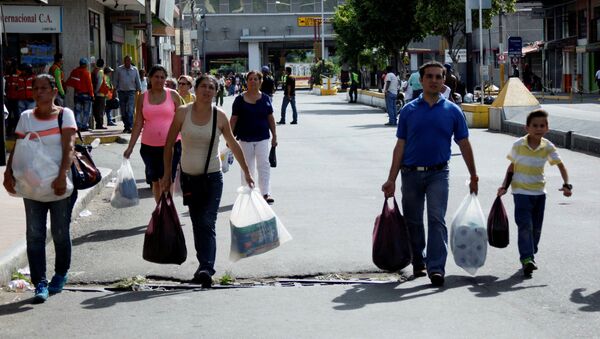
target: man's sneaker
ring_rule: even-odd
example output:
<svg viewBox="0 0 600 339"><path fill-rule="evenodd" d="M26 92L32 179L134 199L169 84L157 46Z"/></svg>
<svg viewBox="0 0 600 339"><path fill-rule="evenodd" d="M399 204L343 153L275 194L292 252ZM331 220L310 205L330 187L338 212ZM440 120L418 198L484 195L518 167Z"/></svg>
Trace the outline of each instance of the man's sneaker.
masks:
<svg viewBox="0 0 600 339"><path fill-rule="evenodd" d="M277 122L278 125L282 125L286 124L286 122L281 120Z"/></svg>
<svg viewBox="0 0 600 339"><path fill-rule="evenodd" d="M293 121L289 124L294 124L292 125L298 124L297 121L293 120L295 121Z"/></svg>
<svg viewBox="0 0 600 339"><path fill-rule="evenodd" d="M211 288L212 286L212 278L208 272L209 271L203 270L198 270L194 275L193 282L198 283L204 288Z"/></svg>
<svg viewBox="0 0 600 339"><path fill-rule="evenodd" d="M525 258L527 259L522 260L522 264L524 276L529 277L531 277L533 271L538 269L533 259L529 258Z"/></svg>
<svg viewBox="0 0 600 339"><path fill-rule="evenodd" d="M67 275L63 276L61 275L55 274L51 280L48 286L48 290L50 294L54 294L62 292L63 289L67 281Z"/></svg>
<svg viewBox="0 0 600 339"><path fill-rule="evenodd" d="M421 267L413 267L413 276L414 278L423 277L427 276L426 268L423 266Z"/></svg>
<svg viewBox="0 0 600 339"><path fill-rule="evenodd" d="M440 273L436 272L430 274L429 277L433 286L440 287L444 285L444 276Z"/></svg>
<svg viewBox="0 0 600 339"><path fill-rule="evenodd" d="M267 195L263 195L263 197L268 204L270 204L274 203L274 200L270 195L266 194Z"/></svg>
<svg viewBox="0 0 600 339"><path fill-rule="evenodd" d="M46 281L38 283L35 289L35 294L33 299L33 303L36 304L43 303L48 299L49 295L48 286Z"/></svg>

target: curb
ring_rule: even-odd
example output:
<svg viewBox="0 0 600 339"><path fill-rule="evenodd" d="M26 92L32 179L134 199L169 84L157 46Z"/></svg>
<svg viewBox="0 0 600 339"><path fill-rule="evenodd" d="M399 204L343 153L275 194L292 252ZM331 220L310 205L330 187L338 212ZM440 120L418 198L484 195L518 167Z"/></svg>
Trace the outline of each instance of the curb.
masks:
<svg viewBox="0 0 600 339"><path fill-rule="evenodd" d="M0 258L0 286L6 286L11 279L11 274L18 269L27 265L26 239L24 234L23 237L18 241L4 254ZM78 219L80 211L84 210L87 205L106 185L113 178L113 170L108 168L99 168L102 174L102 180L95 186L85 190L80 190L72 212L72 221ZM48 220L47 229L47 244L52 240L49 221Z"/></svg>

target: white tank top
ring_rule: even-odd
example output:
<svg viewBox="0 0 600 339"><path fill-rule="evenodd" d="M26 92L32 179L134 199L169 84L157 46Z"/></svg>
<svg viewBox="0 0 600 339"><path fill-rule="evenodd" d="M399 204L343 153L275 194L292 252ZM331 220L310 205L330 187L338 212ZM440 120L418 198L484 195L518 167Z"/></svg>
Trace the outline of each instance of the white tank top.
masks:
<svg viewBox="0 0 600 339"><path fill-rule="evenodd" d="M197 175L204 174L204 170L211 139L212 126L213 122L213 116L212 111L209 121L203 125L197 125L192 122L192 104L189 103L181 130L182 153L181 158L181 167L184 172L191 175ZM221 131L217 126L215 130L214 142L211 154L207 173L219 172L221 168L221 162L218 154Z"/></svg>

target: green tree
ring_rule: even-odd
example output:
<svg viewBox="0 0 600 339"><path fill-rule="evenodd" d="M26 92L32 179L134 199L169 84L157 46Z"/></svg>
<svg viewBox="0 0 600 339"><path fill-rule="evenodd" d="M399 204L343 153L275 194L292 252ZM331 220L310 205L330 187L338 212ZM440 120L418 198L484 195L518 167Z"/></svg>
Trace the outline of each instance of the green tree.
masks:
<svg viewBox="0 0 600 339"><path fill-rule="evenodd" d="M347 61L353 65L357 65L358 61L358 56L366 49L365 39L361 36L361 32L357 28L357 19L354 7L347 3L347 4L338 6L333 17L333 27L336 34L336 52L342 59Z"/></svg>
<svg viewBox="0 0 600 339"><path fill-rule="evenodd" d="M447 41L450 56L455 64L458 62L457 57L459 50L465 47L465 0L430 1L426 0L419 0L417 6L417 15L418 21L422 23L425 28L428 35L437 35L442 37ZM514 12L516 0L492 0L492 9L484 10L482 14L483 18L483 28L489 28L492 24L492 17L502 12L507 13ZM478 25L478 18L477 11L473 11L473 26Z"/></svg>

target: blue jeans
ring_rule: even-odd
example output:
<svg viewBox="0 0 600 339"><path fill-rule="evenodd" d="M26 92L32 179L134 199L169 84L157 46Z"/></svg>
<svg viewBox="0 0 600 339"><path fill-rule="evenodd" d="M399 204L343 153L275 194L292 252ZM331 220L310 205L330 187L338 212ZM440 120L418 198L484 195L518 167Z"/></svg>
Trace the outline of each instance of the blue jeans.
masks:
<svg viewBox="0 0 600 339"><path fill-rule="evenodd" d="M534 259L534 254L537 253L542 229L545 206L546 194L534 195L514 194L515 214L515 221L518 227L518 247L521 261L528 258Z"/></svg>
<svg viewBox="0 0 600 339"><path fill-rule="evenodd" d="M410 234L413 253L413 268L422 268L426 266L428 272L445 274L445 266L447 255L448 234L445 222L445 216L447 207L449 190L449 170L447 166L444 170L419 172L415 171L402 171L402 203L404 215ZM427 204L427 212L428 228L426 245L423 217L425 200Z"/></svg>
<svg viewBox="0 0 600 339"><path fill-rule="evenodd" d="M133 121L135 106L135 97L136 91L123 91L119 90L118 95L120 103L120 109L121 117L123 121L125 129L131 129L133 125Z"/></svg>
<svg viewBox="0 0 600 339"><path fill-rule="evenodd" d="M209 182L208 189L206 193L206 198L201 201L192 200L189 206L189 212L193 227L194 241L196 252L196 256L200 264L199 270L206 270L212 276L215 272L214 268L216 253L216 237L215 226L223 188L223 176L221 172L208 173Z"/></svg>
<svg viewBox="0 0 600 339"><path fill-rule="evenodd" d="M74 112L78 128L89 128L89 122L91 114L92 106L92 98L87 94L76 94L74 98L74 102L75 104L74 108Z"/></svg>
<svg viewBox="0 0 600 339"><path fill-rule="evenodd" d="M35 101L33 100L18 100L18 105L19 115L26 110L31 109L33 109L35 106Z"/></svg>
<svg viewBox="0 0 600 339"><path fill-rule="evenodd" d="M291 104L293 116L293 121L297 123L297 113L295 101L295 96L292 96L291 99L287 96L284 96L283 99L281 110L281 117L280 121L285 123L286 110L289 102Z"/></svg>
<svg viewBox="0 0 600 339"><path fill-rule="evenodd" d="M31 276L31 280L34 286L41 282L47 282L46 273L46 228L48 211L50 212L51 226L51 231L56 254L55 261L55 273L61 275L66 275L70 267L71 259L71 249L70 226L73 203L77 196L76 190L73 195L61 200L50 202L42 202L28 199L24 199L25 210L26 214L26 231L27 253Z"/></svg>
<svg viewBox="0 0 600 339"><path fill-rule="evenodd" d="M396 103L397 95L392 93L388 91L386 91L385 96L386 108L388 115L389 119L389 123L393 124L397 124L397 120Z"/></svg>

